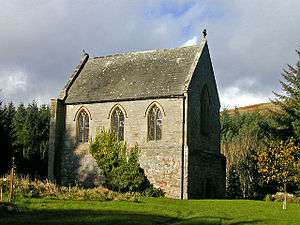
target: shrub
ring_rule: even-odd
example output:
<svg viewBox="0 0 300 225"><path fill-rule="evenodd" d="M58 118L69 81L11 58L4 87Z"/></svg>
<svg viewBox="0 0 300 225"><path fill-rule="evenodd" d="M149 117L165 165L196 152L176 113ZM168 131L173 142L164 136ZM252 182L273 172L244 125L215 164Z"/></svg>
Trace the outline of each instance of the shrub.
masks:
<svg viewBox="0 0 300 225"><path fill-rule="evenodd" d="M272 195L271 198L272 196L272 200L277 201L282 201L280 202L284 201L284 197L285 193L281 192L277 192L277 193ZM293 194L287 193L287 202L294 203L299 203L300 201L300 199L294 195Z"/></svg>
<svg viewBox="0 0 300 225"><path fill-rule="evenodd" d="M0 189L1 187L3 192L4 192L8 191L9 187L8 181L9 183L9 181L7 177L2 177L4 178L0 178Z"/></svg>
<svg viewBox="0 0 300 225"><path fill-rule="evenodd" d="M264 198L265 201L268 202L272 201L273 200L271 195L269 194L267 194Z"/></svg>
<svg viewBox="0 0 300 225"><path fill-rule="evenodd" d="M114 191L123 192L144 192L148 189L147 193L152 193L148 190L152 189L153 195L161 195L163 194L161 190L157 190L152 186L147 178L144 173L144 170L140 166L138 162L140 150L138 146L128 149L126 143L118 141L116 137L113 133L102 130L95 138L94 142L90 144L90 151L103 173L106 178L105 182L105 186Z"/></svg>
<svg viewBox="0 0 300 225"><path fill-rule="evenodd" d="M23 198L41 198L39 197L47 198L65 200L91 200L106 201L117 200L132 201L137 202L140 195L136 193L131 193L129 192L124 194L120 193L114 192L106 188L99 187L95 188L85 189L77 186L69 187L59 186L47 180L44 181L36 179L31 181L28 177L24 178L16 178L15 183L15 196ZM5 192L8 192L8 189L5 189Z"/></svg>

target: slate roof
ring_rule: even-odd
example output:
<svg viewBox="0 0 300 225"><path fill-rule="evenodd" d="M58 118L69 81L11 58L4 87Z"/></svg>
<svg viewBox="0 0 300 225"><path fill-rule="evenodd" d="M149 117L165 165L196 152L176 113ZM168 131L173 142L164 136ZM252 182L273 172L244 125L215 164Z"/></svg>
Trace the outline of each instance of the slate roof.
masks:
<svg viewBox="0 0 300 225"><path fill-rule="evenodd" d="M80 65L76 69L73 75L65 88L66 95L65 101L67 104L123 100L137 99L154 98L183 95L185 87L191 69L195 63L195 60L202 50L200 45L191 46L171 49L163 49L151 51L125 53L101 57L88 58Z"/></svg>

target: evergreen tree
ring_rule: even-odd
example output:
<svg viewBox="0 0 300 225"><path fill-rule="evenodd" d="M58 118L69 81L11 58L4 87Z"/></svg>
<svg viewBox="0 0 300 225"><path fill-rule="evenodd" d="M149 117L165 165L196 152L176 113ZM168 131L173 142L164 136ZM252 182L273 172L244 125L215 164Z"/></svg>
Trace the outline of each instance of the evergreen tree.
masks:
<svg viewBox="0 0 300 225"><path fill-rule="evenodd" d="M232 165L227 174L227 181L226 190L226 194L228 198L237 199L235 198L240 198L242 197L242 193L241 188L240 178L235 165Z"/></svg>
<svg viewBox="0 0 300 225"><path fill-rule="evenodd" d="M19 173L28 174L32 176L47 176L47 151L48 147L49 131L50 111L48 107L44 105L38 108L37 103L33 102L26 107L21 104L18 108L14 117L13 122L13 143L15 150L15 154L17 166Z"/></svg>
<svg viewBox="0 0 300 225"><path fill-rule="evenodd" d="M5 112L1 101L0 104L0 147L0 174L2 174L6 172L7 166L8 162L7 164L8 159L7 152L5 148L6 144L5 135L5 123L4 125L5 119Z"/></svg>
<svg viewBox="0 0 300 225"><path fill-rule="evenodd" d="M287 69L284 69L282 75L283 79L284 80L280 81L283 93L284 94L274 93L277 99L273 103L280 107L280 111L276 113L276 120L279 124L278 129L280 138L285 140L293 136L300 142L300 52L296 50L299 58L295 66L289 65L288 63Z"/></svg>
<svg viewBox="0 0 300 225"><path fill-rule="evenodd" d="M0 174L6 173L11 165L12 159L13 150L12 141L12 122L15 112L15 108L12 102L7 105L4 105L2 108L0 105L0 136L1 134L0 141L0 147L1 145L0 152L1 157L0 162Z"/></svg>

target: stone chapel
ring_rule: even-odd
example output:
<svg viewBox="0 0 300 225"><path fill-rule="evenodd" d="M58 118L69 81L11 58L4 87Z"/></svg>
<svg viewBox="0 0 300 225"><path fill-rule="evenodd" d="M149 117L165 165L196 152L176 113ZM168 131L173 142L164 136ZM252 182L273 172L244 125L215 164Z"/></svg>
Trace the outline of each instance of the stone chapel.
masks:
<svg viewBox="0 0 300 225"><path fill-rule="evenodd" d="M72 185L76 183L84 186L101 184L101 172L88 150L88 142L94 138L101 128L114 130L119 139L131 146L137 143L141 147L140 164L149 180L154 186L162 189L168 197L183 199L212 198L222 198L225 193L225 170L226 162L225 158L220 152L220 128L219 113L220 105L216 83L206 38L204 36L201 41L193 46L137 52L126 53L96 57L90 57L85 52L82 56L81 60L57 98L51 100L51 111L48 172L48 178L64 185Z"/></svg>

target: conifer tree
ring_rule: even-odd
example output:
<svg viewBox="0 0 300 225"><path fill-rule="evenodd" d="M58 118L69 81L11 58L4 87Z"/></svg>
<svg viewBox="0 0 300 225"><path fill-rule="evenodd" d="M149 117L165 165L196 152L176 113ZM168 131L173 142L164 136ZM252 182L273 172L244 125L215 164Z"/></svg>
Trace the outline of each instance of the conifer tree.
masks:
<svg viewBox="0 0 300 225"><path fill-rule="evenodd" d="M282 76L283 80L280 81L281 87L284 94L275 93L276 99L272 102L281 108L276 114L276 119L279 125L278 130L280 131L279 134L281 139L287 139L292 136L296 138L300 142L300 52L296 50L299 58L295 66L288 64L286 69L283 70Z"/></svg>
<svg viewBox="0 0 300 225"><path fill-rule="evenodd" d="M227 197L232 199L236 198L240 198L242 197L241 188L240 178L238 173L237 172L236 167L234 164L229 170L227 174L227 182L226 193Z"/></svg>
<svg viewBox="0 0 300 225"><path fill-rule="evenodd" d="M0 105L0 157L0 174L6 173L8 170L11 164L13 150L12 141L12 122L15 112L15 108L12 102L7 105Z"/></svg>

